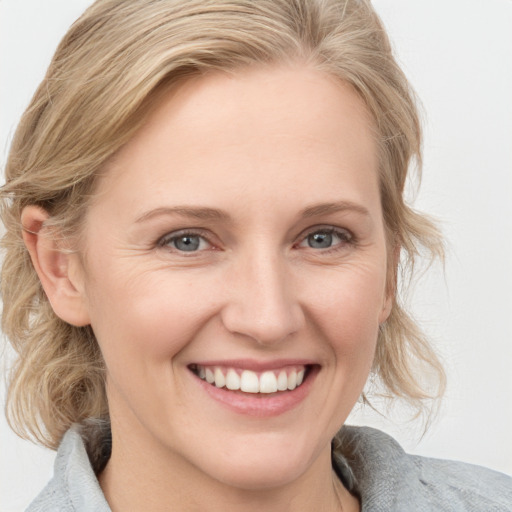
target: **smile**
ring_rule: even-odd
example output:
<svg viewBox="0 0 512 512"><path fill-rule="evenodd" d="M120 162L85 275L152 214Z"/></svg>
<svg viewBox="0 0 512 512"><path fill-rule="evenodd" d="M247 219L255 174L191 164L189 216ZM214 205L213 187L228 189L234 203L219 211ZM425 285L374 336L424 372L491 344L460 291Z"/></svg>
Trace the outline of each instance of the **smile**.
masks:
<svg viewBox="0 0 512 512"><path fill-rule="evenodd" d="M209 384L218 388L224 388L231 391L240 391L244 393L259 394L269 394L286 391L292 391L302 385L305 376L307 376L308 367L304 365L293 366L277 369L258 372L246 369L218 366L213 366L191 365L190 370L201 379Z"/></svg>

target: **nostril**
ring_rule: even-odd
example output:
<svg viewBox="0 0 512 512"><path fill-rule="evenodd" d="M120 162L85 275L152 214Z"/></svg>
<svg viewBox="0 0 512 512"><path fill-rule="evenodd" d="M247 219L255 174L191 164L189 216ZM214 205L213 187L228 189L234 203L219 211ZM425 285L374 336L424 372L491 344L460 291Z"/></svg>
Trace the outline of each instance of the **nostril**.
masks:
<svg viewBox="0 0 512 512"><path fill-rule="evenodd" d="M300 305L280 277L258 279L252 271L253 278L245 289L237 281L235 289L219 315L224 326L229 332L247 337L262 345L271 345L282 342L299 331L305 323L304 314Z"/></svg>
<svg viewBox="0 0 512 512"><path fill-rule="evenodd" d="M225 327L230 333L249 338L261 345L272 345L282 343L298 332L300 328L301 323L294 318L292 314L277 314L272 316L260 311L246 313L241 311L237 314L233 307L233 311L224 313L222 320Z"/></svg>

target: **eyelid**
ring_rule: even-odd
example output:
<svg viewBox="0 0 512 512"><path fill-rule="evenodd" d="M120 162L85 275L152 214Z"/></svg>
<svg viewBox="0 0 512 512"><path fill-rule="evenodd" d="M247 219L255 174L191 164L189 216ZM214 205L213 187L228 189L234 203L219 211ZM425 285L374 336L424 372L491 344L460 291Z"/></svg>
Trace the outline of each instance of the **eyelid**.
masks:
<svg viewBox="0 0 512 512"><path fill-rule="evenodd" d="M155 244L157 247L169 249L175 252L184 253L184 251L180 251L170 246L171 241L182 236L188 235L201 237L207 243L209 248L197 251L191 251L188 255L196 254L216 247L216 244L211 241L212 235L210 231L200 228L184 228L169 232L158 238ZM300 234L298 238L298 242L294 244L294 247L303 247L301 244L305 242L311 234L323 232L338 235L342 242L331 247L319 251L322 252L327 252L330 250L334 250L346 244L355 244L357 240L354 234L348 229L330 225L318 225L307 229Z"/></svg>
<svg viewBox="0 0 512 512"><path fill-rule="evenodd" d="M169 245L172 240L188 235L191 236L196 236L201 238L206 241L209 246L208 249L214 247L214 245L210 239L212 235L207 231L200 228L184 228L178 230L169 232L158 238L156 242L156 246L160 248L166 248L181 253L186 251L179 251ZM201 251L191 251L190 254L196 253Z"/></svg>
<svg viewBox="0 0 512 512"><path fill-rule="evenodd" d="M352 244L352 245L356 243L356 238L352 231L346 228L343 228L330 225L320 225L309 228L300 235L298 243L295 245L298 247L305 247L300 245L307 241L308 236L317 233L326 233L338 235L342 242L342 243L330 247L319 251L326 252L330 250L335 250L341 246L348 244ZM346 238L346 240L342 239Z"/></svg>

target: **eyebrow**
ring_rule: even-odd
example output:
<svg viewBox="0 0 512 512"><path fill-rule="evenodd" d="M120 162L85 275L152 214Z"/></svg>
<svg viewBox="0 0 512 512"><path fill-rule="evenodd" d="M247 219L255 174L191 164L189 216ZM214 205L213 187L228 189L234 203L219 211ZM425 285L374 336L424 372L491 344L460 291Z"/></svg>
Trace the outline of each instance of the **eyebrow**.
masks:
<svg viewBox="0 0 512 512"><path fill-rule="evenodd" d="M302 211L300 216L303 218L307 218L341 212L347 211L351 211L365 216L370 217L370 213L368 209L361 205L350 201L341 201L337 202L321 203L307 207Z"/></svg>
<svg viewBox="0 0 512 512"><path fill-rule="evenodd" d="M169 215L177 215L183 217L194 218L200 220L221 220L228 221L232 219L228 213L218 209L206 207L174 206L176 207L162 207L146 212L136 219L136 223L143 222L158 216Z"/></svg>
<svg viewBox="0 0 512 512"><path fill-rule="evenodd" d="M231 221L231 216L226 212L222 210L214 208L206 207L177 206L173 207L160 207L144 213L136 219L136 223L144 222L158 216L171 215L175 215L202 220ZM302 210L299 217L303 218L307 218L347 211L351 211L366 216L370 217L369 210L359 204L348 201L341 201L337 202L321 203L309 206Z"/></svg>

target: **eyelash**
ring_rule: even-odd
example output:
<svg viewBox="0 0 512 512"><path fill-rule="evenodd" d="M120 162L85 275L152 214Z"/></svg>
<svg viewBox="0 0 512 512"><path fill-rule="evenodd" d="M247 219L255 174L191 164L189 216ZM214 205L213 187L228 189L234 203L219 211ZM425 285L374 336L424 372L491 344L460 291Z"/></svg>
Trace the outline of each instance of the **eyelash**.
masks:
<svg viewBox="0 0 512 512"><path fill-rule="evenodd" d="M318 234L336 236L341 241L337 244L326 248L319 248L319 250L314 252L320 252L323 254L334 252L340 250L348 245L355 245L356 240L353 234L346 229L337 228L332 226L324 227L319 226L308 231L301 239L301 241L295 246L302 247L302 243L307 243L308 237ZM310 247L308 248L312 249L314 248Z"/></svg>
<svg viewBox="0 0 512 512"><path fill-rule="evenodd" d="M209 232L202 230L182 230L169 233L160 238L157 242L157 247L164 249L169 249L183 255L191 256L216 246L209 241ZM327 235L333 235L339 238L340 242L330 247L320 248L317 252L325 254L339 250L347 245L355 245L357 241L354 235L347 229L330 226L324 227L320 226L313 228L302 234L298 243L294 244L293 248L306 248L315 249L311 247L300 245L306 242L307 244L308 237L318 234ZM204 241L209 245L208 249L188 251L180 250L169 245L181 238L186 237L198 237Z"/></svg>
<svg viewBox="0 0 512 512"><path fill-rule="evenodd" d="M161 248L167 249L171 248L172 250L185 255L187 251L182 251L174 247L170 248L170 244L177 240L181 238L190 237L198 237L207 242L211 246L213 245L209 240L208 232L201 230L182 230L180 231L172 232L165 235L158 240L157 246ZM202 251L189 251L191 254Z"/></svg>

